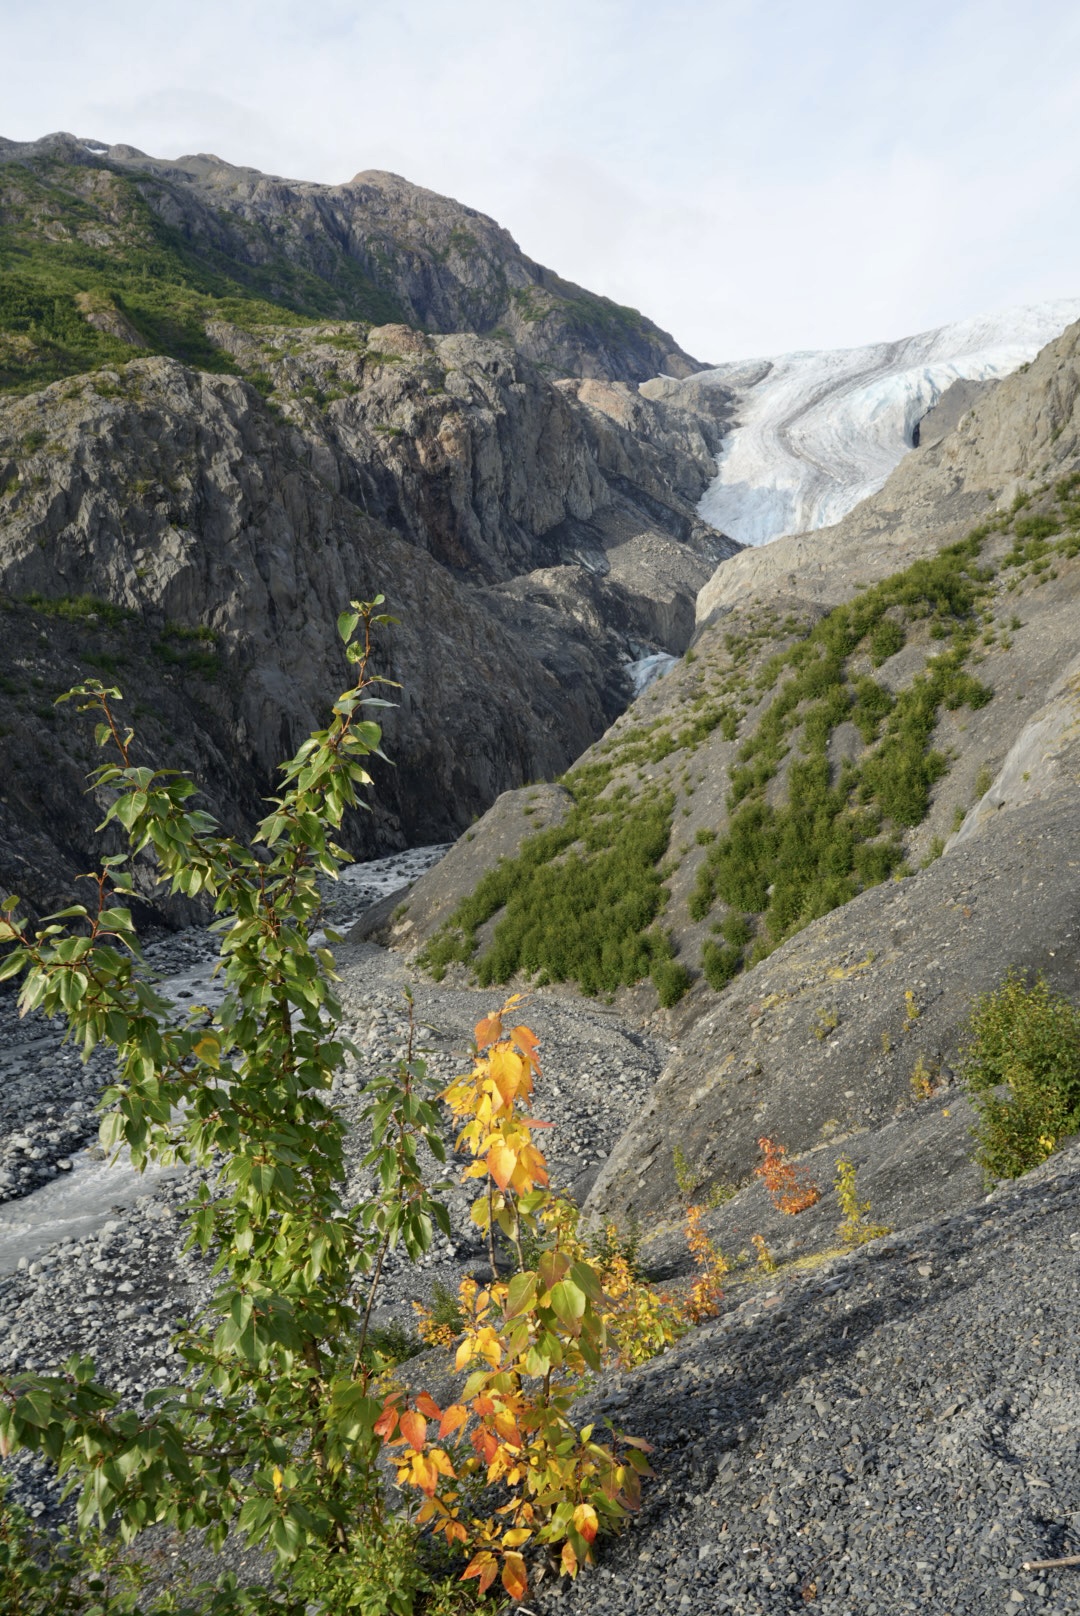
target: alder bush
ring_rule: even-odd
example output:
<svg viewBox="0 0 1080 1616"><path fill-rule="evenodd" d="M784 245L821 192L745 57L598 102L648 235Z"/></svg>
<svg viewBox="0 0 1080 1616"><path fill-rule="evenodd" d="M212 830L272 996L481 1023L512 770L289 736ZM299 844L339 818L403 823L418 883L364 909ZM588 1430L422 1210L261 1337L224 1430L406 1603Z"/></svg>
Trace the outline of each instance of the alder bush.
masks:
<svg viewBox="0 0 1080 1616"><path fill-rule="evenodd" d="M1061 1138L1080 1129L1080 1010L1066 997L1053 993L1041 974L1030 984L1022 972L1013 968L996 989L977 998L971 1007L966 1040L961 1052L963 1077L979 1115L976 1127L977 1159L990 1177L1015 1178L1048 1157Z"/></svg>

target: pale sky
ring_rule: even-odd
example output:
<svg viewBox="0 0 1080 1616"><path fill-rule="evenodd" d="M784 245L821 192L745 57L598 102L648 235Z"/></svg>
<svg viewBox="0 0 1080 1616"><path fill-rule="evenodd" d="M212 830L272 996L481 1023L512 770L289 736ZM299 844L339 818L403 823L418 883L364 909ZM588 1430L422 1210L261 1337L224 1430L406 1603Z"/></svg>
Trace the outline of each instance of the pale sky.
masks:
<svg viewBox="0 0 1080 1616"><path fill-rule="evenodd" d="M296 178L340 183L364 168L387 168L496 217L532 257L594 290L642 309L698 358L711 361L892 338L1006 306L1080 294L1080 5L1067 0L904 0L532 0L308 0L164 0L4 0L0 135L23 141L57 129L170 157L200 151Z"/></svg>

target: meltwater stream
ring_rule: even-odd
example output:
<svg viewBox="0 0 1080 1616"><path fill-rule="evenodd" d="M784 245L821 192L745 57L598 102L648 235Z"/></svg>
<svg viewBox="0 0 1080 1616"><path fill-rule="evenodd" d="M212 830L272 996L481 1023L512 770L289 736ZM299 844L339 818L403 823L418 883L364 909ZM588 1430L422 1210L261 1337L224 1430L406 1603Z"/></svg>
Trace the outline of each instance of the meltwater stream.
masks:
<svg viewBox="0 0 1080 1616"><path fill-rule="evenodd" d="M72 1153L69 1167L36 1190L0 1205L0 1276L32 1262L50 1247L64 1240L81 1239L153 1189L163 1178L180 1176L184 1169L149 1167L141 1173L134 1168L125 1152L108 1162L96 1146ZM332 924L338 931L348 927L366 908L393 892L407 887L442 857L449 844L423 847L346 867L332 892ZM167 960L176 945L169 939L147 951L165 973L159 986L181 1011L187 1002L213 1004L221 999L221 986L212 973L216 957L216 941L209 932L185 935L182 946L189 963L169 971Z"/></svg>

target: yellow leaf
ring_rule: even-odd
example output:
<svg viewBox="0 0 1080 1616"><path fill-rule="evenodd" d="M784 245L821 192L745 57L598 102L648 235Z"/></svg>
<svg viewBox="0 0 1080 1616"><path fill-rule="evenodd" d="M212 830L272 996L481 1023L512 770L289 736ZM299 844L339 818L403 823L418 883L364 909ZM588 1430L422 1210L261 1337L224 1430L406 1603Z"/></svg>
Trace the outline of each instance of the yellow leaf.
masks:
<svg viewBox="0 0 1080 1616"><path fill-rule="evenodd" d="M528 1082L528 1070L523 1059L505 1044L499 1044L492 1053L489 1064L489 1072L491 1080L498 1092L504 1106L509 1106Z"/></svg>
<svg viewBox="0 0 1080 1616"><path fill-rule="evenodd" d="M562 1573L572 1578L576 1577L578 1566L577 1556L570 1542L564 1542L561 1553L561 1567Z"/></svg>
<svg viewBox="0 0 1080 1616"><path fill-rule="evenodd" d="M492 1146L486 1157L489 1172L501 1191L505 1190L511 1182L518 1164L518 1155L500 1141Z"/></svg>

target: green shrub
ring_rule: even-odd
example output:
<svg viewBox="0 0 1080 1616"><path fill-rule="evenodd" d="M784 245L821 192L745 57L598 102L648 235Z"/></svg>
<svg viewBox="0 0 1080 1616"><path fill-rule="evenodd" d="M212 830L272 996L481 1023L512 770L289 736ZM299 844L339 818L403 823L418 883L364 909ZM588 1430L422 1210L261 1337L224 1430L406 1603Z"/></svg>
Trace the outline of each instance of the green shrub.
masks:
<svg viewBox="0 0 1080 1616"><path fill-rule="evenodd" d="M1041 974L1030 987L1023 973L1013 969L997 989L977 998L971 1009L967 1042L962 1048L963 1076L978 1111L977 1159L991 1177L1014 1178L1044 1160L1062 1136L1080 1127L1080 1011L1068 998L1052 993Z"/></svg>
<svg viewBox="0 0 1080 1616"><path fill-rule="evenodd" d="M669 1008L675 1005L685 994L691 985L691 976L683 965L674 959L655 960L651 970L651 979L657 991L661 1006Z"/></svg>
<svg viewBox="0 0 1080 1616"><path fill-rule="evenodd" d="M437 977L451 960L471 961L477 952L477 929L501 911L490 948L476 961L476 975L481 986L507 981L519 971L546 981L576 981L585 993L597 994L635 983L648 975L656 953L655 937L649 935L664 898L660 865L668 846L674 801L670 791L650 800L635 800L625 786L605 796L614 765L606 763L577 769L565 780L577 800L565 823L526 839L517 858L503 861L489 871L424 951L423 962ZM676 977L669 971L664 973L665 991L674 991Z"/></svg>
<svg viewBox="0 0 1080 1616"><path fill-rule="evenodd" d="M728 945L722 947L708 939L703 946L702 957L702 968L709 985L716 991L722 990L743 967L743 949Z"/></svg>
<svg viewBox="0 0 1080 1616"><path fill-rule="evenodd" d="M893 620L885 618L874 628L870 638L870 646L871 658L875 666L879 666L904 647L906 637L903 628Z"/></svg>

